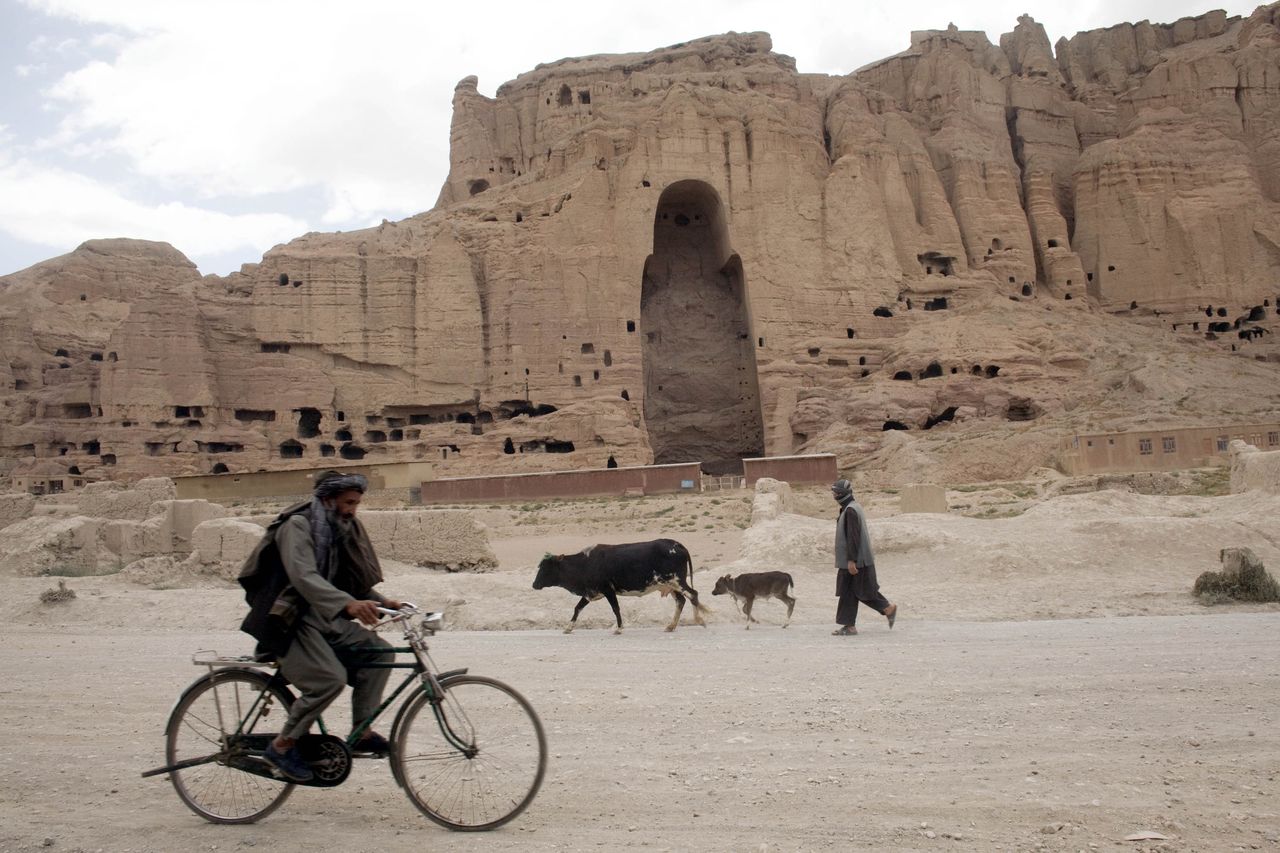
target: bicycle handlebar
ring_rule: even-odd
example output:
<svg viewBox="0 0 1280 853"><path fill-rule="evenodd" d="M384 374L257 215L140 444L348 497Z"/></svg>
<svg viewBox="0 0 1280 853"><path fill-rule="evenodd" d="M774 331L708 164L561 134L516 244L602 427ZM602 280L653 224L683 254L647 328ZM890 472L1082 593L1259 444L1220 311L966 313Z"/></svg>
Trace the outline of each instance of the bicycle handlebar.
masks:
<svg viewBox="0 0 1280 853"><path fill-rule="evenodd" d="M379 624L384 625L407 622L410 617L421 616L421 624L423 629L433 633L441 627L444 615L443 611L424 611L412 602L403 602L399 610L379 606L375 609L385 617Z"/></svg>
<svg viewBox="0 0 1280 853"><path fill-rule="evenodd" d="M413 615L420 611L415 603L405 601L401 603L401 608L397 610L380 606L377 607L377 611L384 616L393 617L400 617Z"/></svg>

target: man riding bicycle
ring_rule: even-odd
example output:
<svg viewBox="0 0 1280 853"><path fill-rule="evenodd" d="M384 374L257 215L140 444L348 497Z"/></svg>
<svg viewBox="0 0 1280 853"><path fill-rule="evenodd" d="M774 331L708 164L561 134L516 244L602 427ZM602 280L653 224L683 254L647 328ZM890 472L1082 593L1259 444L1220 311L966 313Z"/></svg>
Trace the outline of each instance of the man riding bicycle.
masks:
<svg viewBox="0 0 1280 853"><path fill-rule="evenodd" d="M238 576L251 609L240 627L258 640L258 654L275 655L282 673L300 692L280 733L263 755L289 781L310 782L314 774L295 745L349 682L352 686L352 720L363 720L377 710L391 670L366 665L394 660L390 644L352 619L371 626L378 622L378 607L398 609L402 602L384 597L372 588L383 580L380 566L363 525L356 518L356 511L368 486L365 476L331 471L318 475L312 498L287 509L274 520ZM383 736L370 730L352 747L355 752L386 754L390 746Z"/></svg>

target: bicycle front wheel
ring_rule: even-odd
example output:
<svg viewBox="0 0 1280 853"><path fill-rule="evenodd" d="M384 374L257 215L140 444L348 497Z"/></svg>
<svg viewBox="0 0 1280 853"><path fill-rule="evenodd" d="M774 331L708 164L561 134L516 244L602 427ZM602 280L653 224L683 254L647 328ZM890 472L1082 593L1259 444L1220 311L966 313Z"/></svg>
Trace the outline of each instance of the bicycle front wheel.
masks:
<svg viewBox="0 0 1280 853"><path fill-rule="evenodd" d="M196 681L181 697L170 718L166 731L166 761L169 766L206 757L207 761L169 772L170 778L181 800L193 811L210 822L228 824L251 823L267 815L280 806L293 790L293 785L241 769L236 766L257 766L262 748L284 725L293 697L261 671L245 670L219 670Z"/></svg>
<svg viewBox="0 0 1280 853"><path fill-rule="evenodd" d="M491 678L465 675L445 680L443 698L437 705L421 692L407 705L392 747L396 775L413 804L433 821L454 831L483 831L500 827L521 813L534 798L542 782L546 765L546 741L542 724L528 701L511 687Z"/></svg>

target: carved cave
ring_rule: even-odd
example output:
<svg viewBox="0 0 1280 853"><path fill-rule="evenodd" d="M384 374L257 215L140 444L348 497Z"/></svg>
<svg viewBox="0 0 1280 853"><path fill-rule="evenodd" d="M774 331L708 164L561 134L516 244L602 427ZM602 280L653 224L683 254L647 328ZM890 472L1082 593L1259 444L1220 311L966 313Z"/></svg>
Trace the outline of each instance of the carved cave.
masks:
<svg viewBox="0 0 1280 853"><path fill-rule="evenodd" d="M721 201L714 189L701 181L680 181L664 190L655 213L653 252L646 261L641 293L641 325L645 332L642 354L645 386L644 415L656 464L700 461L711 474L741 471L741 458L763 455L763 423L742 263L731 247Z"/></svg>

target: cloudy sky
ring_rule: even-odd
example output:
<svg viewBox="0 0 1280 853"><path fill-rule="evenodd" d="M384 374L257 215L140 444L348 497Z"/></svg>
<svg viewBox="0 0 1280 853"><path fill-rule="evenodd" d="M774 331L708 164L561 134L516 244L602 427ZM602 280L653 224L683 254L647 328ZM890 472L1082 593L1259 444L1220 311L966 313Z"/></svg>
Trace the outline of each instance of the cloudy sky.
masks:
<svg viewBox="0 0 1280 853"><path fill-rule="evenodd" d="M260 258L269 247L311 230L350 230L422 212L433 205L446 174L452 89L459 79L475 74L485 95L538 63L587 54L642 51L722 31L770 31L776 51L796 57L800 71L843 74L908 47L910 30L956 26L986 32L994 43L1026 12L1046 27L1050 40L1123 21L1168 22L1215 7L1206 0L1019 0L869 0L847 4L822 0L709 0L676 4L494 1L451 4L390 0L0 0L0 276L71 250L87 238L120 236L168 241L206 272L223 274ZM1225 4L1229 14L1248 14L1255 4Z"/></svg>

